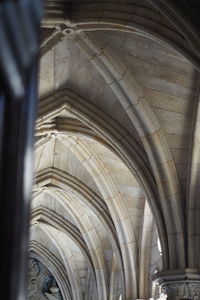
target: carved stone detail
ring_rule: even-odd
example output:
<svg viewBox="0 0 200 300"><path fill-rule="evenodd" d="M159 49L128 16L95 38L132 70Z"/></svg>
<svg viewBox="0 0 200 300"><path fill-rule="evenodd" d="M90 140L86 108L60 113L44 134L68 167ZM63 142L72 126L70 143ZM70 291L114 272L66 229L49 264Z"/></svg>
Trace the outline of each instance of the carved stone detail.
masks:
<svg viewBox="0 0 200 300"><path fill-rule="evenodd" d="M197 270L187 269L182 272L178 271L180 270L176 270L168 272L162 272L158 273L154 276L153 277L153 281L157 283L160 287L161 288L161 292L167 295L167 299L178 300L190 300L200 300L200 275Z"/></svg>
<svg viewBox="0 0 200 300"><path fill-rule="evenodd" d="M188 282L184 282L186 283L172 283L174 284L166 283L162 288L162 290L169 296L167 297L175 300L186 299L200 300L200 283Z"/></svg>
<svg viewBox="0 0 200 300"><path fill-rule="evenodd" d="M60 300L59 289L60 288L55 287L51 287L53 288L50 288L51 293L45 293L46 297L50 300Z"/></svg>
<svg viewBox="0 0 200 300"><path fill-rule="evenodd" d="M29 277L28 292L30 296L30 299L33 299L35 293L37 289L37 286L39 277L40 269L39 264L35 259L31 258L29 260Z"/></svg>
<svg viewBox="0 0 200 300"><path fill-rule="evenodd" d="M62 300L62 297L60 291L54 278L50 272L35 258L29 258L29 268L28 272L29 276L28 283L28 299L31 300L47 300L45 299L54 300Z"/></svg>

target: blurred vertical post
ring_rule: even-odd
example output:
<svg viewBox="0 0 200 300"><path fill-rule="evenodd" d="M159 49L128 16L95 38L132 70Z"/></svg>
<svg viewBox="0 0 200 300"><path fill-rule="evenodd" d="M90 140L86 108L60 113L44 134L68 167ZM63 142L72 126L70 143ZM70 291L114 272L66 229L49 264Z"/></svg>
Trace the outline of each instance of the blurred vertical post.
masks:
<svg viewBox="0 0 200 300"><path fill-rule="evenodd" d="M0 203L1 207L0 212L1 217L0 236L1 254L0 258L1 282L2 287L1 292L1 298L9 300L24 300L27 298L26 293L26 259L28 244L28 237L30 206L30 201L32 189L33 159L33 141L35 116L37 101L37 70L40 28L40 23L42 15L42 6L40 0L25 0L7 1L5 0L0 2L0 74L1 78L0 83Z"/></svg>

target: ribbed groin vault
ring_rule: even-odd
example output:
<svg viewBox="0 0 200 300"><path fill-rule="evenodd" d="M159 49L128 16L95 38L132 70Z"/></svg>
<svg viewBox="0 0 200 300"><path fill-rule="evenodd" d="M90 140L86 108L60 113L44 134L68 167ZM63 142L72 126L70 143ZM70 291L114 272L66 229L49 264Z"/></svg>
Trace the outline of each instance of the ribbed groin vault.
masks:
<svg viewBox="0 0 200 300"><path fill-rule="evenodd" d="M47 0L45 4L45 14L42 25L39 79L39 94L40 98L36 126L35 159L35 177L33 193L30 232L29 273L29 300L51 299L76 300L130 300L154 298L185 299L200 299L200 222L199 185L200 163L200 120L199 95L200 43L196 23L188 22L184 0L181 8L173 1L136 0L128 1L81 1Z"/></svg>

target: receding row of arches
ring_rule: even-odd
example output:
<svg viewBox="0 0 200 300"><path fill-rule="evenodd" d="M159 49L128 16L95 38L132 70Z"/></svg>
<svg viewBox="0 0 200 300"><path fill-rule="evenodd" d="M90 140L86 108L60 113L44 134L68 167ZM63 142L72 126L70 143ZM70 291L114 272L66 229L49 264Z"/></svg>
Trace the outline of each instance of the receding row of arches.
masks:
<svg viewBox="0 0 200 300"><path fill-rule="evenodd" d="M198 250L200 245L198 241L198 189L197 176L199 167L198 148L198 83L199 55L195 48L200 43L195 33L189 35L185 28L184 18L171 22L171 16L163 3L161 12L156 9L154 1L133 2L125 4L120 2L104 3L72 3L69 10L63 1L46 1L46 16L43 22L43 39L41 44L40 93L39 111L36 126L35 161L35 182L33 194L30 236L30 249L54 276L63 298L68 300L97 299L145 299L159 295L159 288L152 285L152 278L162 271L169 272L180 270L199 268Z"/></svg>

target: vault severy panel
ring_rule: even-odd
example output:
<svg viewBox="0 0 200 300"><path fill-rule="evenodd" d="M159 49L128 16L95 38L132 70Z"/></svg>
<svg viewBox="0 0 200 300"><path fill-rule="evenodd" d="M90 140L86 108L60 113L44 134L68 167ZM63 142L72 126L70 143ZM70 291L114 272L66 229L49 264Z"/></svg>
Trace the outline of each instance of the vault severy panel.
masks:
<svg viewBox="0 0 200 300"><path fill-rule="evenodd" d="M191 63L186 60L185 58L168 47L164 47L163 45L145 37L136 34L112 32L101 31L97 34L100 36L100 41L104 40L106 45L110 46L119 56L127 68L131 71L134 78L140 86L147 101L153 110L160 124L163 129L173 157L182 188L185 190L187 177L189 141L192 129L192 122L194 102L190 100L195 97L197 86L196 81L197 77L197 73ZM88 37L95 38L96 33L89 33ZM127 123L126 128L129 127Z"/></svg>
<svg viewBox="0 0 200 300"><path fill-rule="evenodd" d="M36 150L35 164L36 168L36 172L46 168L51 167L58 169L70 174L81 181L87 185L99 195L99 191L94 181L90 175L81 164L74 154L61 142L55 138L48 140L40 149Z"/></svg>
<svg viewBox="0 0 200 300"><path fill-rule="evenodd" d="M85 55L72 40L77 38L72 36L58 43L55 48L48 53L41 59L40 66L40 96L43 97L55 90L67 88L70 89L104 111L119 123L133 136L137 139L137 134L130 120L126 117L126 113L110 87L87 58ZM102 38L102 42L104 45L104 41Z"/></svg>

